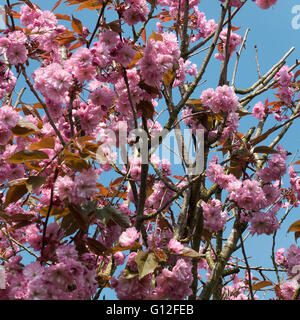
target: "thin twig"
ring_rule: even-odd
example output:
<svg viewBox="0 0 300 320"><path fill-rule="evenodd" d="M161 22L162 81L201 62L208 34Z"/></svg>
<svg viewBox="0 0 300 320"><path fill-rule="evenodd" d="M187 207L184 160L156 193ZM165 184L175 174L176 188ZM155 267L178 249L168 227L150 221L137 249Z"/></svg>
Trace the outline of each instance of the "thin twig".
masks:
<svg viewBox="0 0 300 320"><path fill-rule="evenodd" d="M26 89L26 87L23 87L20 91L17 96L17 98L13 107L13 108L17 108L17 107L19 104L21 100L22 96L24 93Z"/></svg>
<svg viewBox="0 0 300 320"><path fill-rule="evenodd" d="M91 36L86 45L87 48L89 48L98 29L100 25L100 22L104 13L106 5L107 5L108 1L105 1L102 6L96 23L95 27Z"/></svg>
<svg viewBox="0 0 300 320"><path fill-rule="evenodd" d="M240 58L243 47L244 48L248 33L249 33L250 29L248 28L247 28L241 44L239 51L237 53L236 63L235 64L232 78L231 85L233 87L234 87L237 71Z"/></svg>
<svg viewBox="0 0 300 320"><path fill-rule="evenodd" d="M243 240L241 232L240 234L240 239L242 252L245 262L247 270L248 276L248 282L250 294L251 300L254 300L254 296L252 287L251 272L247 257L244 245L244 241Z"/></svg>
<svg viewBox="0 0 300 320"><path fill-rule="evenodd" d="M192 48L187 52L187 57L189 57L189 55L193 53L205 44L211 39L214 37L217 31L215 31L213 32L203 40ZM233 19L234 17L241 9L245 4L248 1L246 0L242 3L241 7L235 9L230 18ZM223 22L225 23L222 23L222 28L228 23L229 19L228 19Z"/></svg>
<svg viewBox="0 0 300 320"><path fill-rule="evenodd" d="M255 53L256 53L255 55L257 68L257 72L260 80L262 78L260 70L260 67L258 59L258 52L256 44L254 47L255 49Z"/></svg>
<svg viewBox="0 0 300 320"><path fill-rule="evenodd" d="M12 26L12 30L15 31L15 27L14 18L11 12L9 14L11 21ZM7 5L10 11L12 10L11 5L9 0L6 0Z"/></svg>
<svg viewBox="0 0 300 320"><path fill-rule="evenodd" d="M55 182L58 175L58 169L56 169L54 174L53 185L51 189L50 200L50 202L46 216L46 218L44 224L43 232L42 236L42 240L41 257L41 265L44 261L44 250L46 243L46 234L48 222L53 205L54 187Z"/></svg>
<svg viewBox="0 0 300 320"><path fill-rule="evenodd" d="M47 106L42 100L35 89L30 80L23 65L21 65L21 70L26 82L30 88L30 89L37 99L42 106L50 124L54 130L58 137L62 145L65 146L66 143L62 137L60 132L56 126L48 110Z"/></svg>

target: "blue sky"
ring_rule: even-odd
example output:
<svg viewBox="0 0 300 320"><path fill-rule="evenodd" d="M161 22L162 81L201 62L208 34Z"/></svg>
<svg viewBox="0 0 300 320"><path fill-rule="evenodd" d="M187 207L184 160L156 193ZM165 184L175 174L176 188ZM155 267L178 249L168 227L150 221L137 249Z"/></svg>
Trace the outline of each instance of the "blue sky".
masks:
<svg viewBox="0 0 300 320"><path fill-rule="evenodd" d="M246 44L246 51L243 52L240 60L236 82L237 88L247 88L258 79L255 58L255 51L254 46L256 45L258 49L258 56L262 74L268 71L292 46L296 48L286 62L289 66L295 63L296 59L300 59L300 25L297 25L297 13L300 13L300 0L279 0L275 7L265 10L260 9L254 2L250 1L234 19L232 23L236 27L242 27L236 32L243 36L247 28L250 28ZM246 242L246 249L247 255L251 257L250 264L257 266L273 267L270 258L271 253L272 237L268 236L255 236ZM277 249L283 247L288 248L291 244L295 242L293 234L287 232L289 225L293 222L300 219L300 209L296 208L284 223L278 236ZM207 68L207 72L203 79L207 81L193 94L192 98L198 98L202 90L211 87L216 88L218 81L218 77L221 65L218 60L213 59ZM287 150L293 154L299 149L299 121L298 119L281 143ZM219 2L215 0L202 0L199 6L200 10L206 13L208 19L214 18L217 19L216 13L219 12ZM88 9L80 12L73 12L74 16L81 19L84 24L87 20L89 28L91 31L96 20L96 13L91 13ZM56 1L45 1L37 0L36 3L43 9L51 9ZM253 100L250 105L253 106L253 104L261 99L263 101L268 97L270 101L276 100L271 90L270 94L265 94L260 98ZM66 6L57 8L57 12L65 13L71 14L71 8ZM201 54L193 57L193 62L200 66L203 56ZM235 61L234 57L231 61L229 72L231 80L231 73ZM242 128L249 127L249 123L247 119L242 124ZM106 298L111 299L115 296L106 291ZM31 97L27 91L24 99ZM67 11L63 12L61 8L66 8ZM25 83L20 83L20 88ZM276 122L270 122L271 125ZM88 17L85 21L84 17ZM255 125L255 118L253 122Z"/></svg>

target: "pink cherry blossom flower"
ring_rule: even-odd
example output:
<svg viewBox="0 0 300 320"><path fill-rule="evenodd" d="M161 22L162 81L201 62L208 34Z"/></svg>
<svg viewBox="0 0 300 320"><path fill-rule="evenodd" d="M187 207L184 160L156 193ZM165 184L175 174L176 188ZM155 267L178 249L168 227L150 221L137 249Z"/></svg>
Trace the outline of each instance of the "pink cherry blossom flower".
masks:
<svg viewBox="0 0 300 320"><path fill-rule="evenodd" d="M89 98L94 105L98 106L102 105L108 107L108 109L112 105L115 94L113 90L112 90L107 86L102 86L93 91L89 96Z"/></svg>
<svg viewBox="0 0 300 320"><path fill-rule="evenodd" d="M26 35L21 31L17 30L17 31L12 32L8 34L8 40L9 38L12 42L17 43L24 45L26 43L27 39Z"/></svg>
<svg viewBox="0 0 300 320"><path fill-rule="evenodd" d="M236 7L240 7L242 4L241 0L230 0L229 4L232 6ZM224 3L226 1L224 0L218 0Z"/></svg>
<svg viewBox="0 0 300 320"><path fill-rule="evenodd" d="M6 125L0 122L0 145L6 145L10 139L12 135L12 131L9 129L8 129Z"/></svg>
<svg viewBox="0 0 300 320"><path fill-rule="evenodd" d="M222 212L222 206L221 201L217 200L218 199L214 199L207 203L203 201L201 202L201 206L203 210L204 222L204 227L210 231L217 231L223 229L224 226L227 220L228 213L226 211Z"/></svg>
<svg viewBox="0 0 300 320"><path fill-rule="evenodd" d="M276 264L281 265L286 261L285 256L284 257L285 249L283 248L278 249L275 253L276 256L275 259Z"/></svg>
<svg viewBox="0 0 300 320"><path fill-rule="evenodd" d="M168 249L178 254L181 254L184 247L180 242L175 239L172 238L169 242L168 245Z"/></svg>
<svg viewBox="0 0 300 320"><path fill-rule="evenodd" d="M271 7L271 6L276 4L277 2L277 0L256 0L257 5L262 9L267 9Z"/></svg>
<svg viewBox="0 0 300 320"><path fill-rule="evenodd" d="M114 56L115 60L126 68L132 61L136 54L136 52L130 44L126 43L121 44L120 42L120 47L117 47L117 50L115 55Z"/></svg>
<svg viewBox="0 0 300 320"><path fill-rule="evenodd" d="M130 227L132 228L127 228L126 231L125 231L120 235L119 239L120 245L124 247L131 246L134 244L137 239L139 239L140 235L138 231L134 228L136 227Z"/></svg>
<svg viewBox="0 0 300 320"><path fill-rule="evenodd" d="M114 260L116 264L117 266L118 264L118 266L123 264L125 260L125 254L124 256L123 252L119 251L115 253L114 256Z"/></svg>
<svg viewBox="0 0 300 320"><path fill-rule="evenodd" d="M94 195L96 191L96 185L98 177L98 175L96 171L89 169L90 170L82 169L84 170L74 177L74 187L72 197L73 201L77 202L81 202L81 201L85 202L88 198Z"/></svg>
<svg viewBox="0 0 300 320"><path fill-rule="evenodd" d="M257 118L258 120L262 120L264 118L265 114L265 109L264 105L260 102L259 102L255 104L252 111L253 116Z"/></svg>
<svg viewBox="0 0 300 320"><path fill-rule="evenodd" d="M10 106L6 105L3 105L0 109L0 121L3 123L1 124L5 126L9 129L14 128L20 119L20 117L19 113Z"/></svg>
<svg viewBox="0 0 300 320"><path fill-rule="evenodd" d="M10 63L14 65L22 64L26 62L27 58L27 54L28 52L26 48L23 44L17 43L13 43L9 45L6 51L7 58Z"/></svg>
<svg viewBox="0 0 300 320"><path fill-rule="evenodd" d="M55 184L54 185L54 195L55 195L60 198L59 199L63 200L67 198L69 198L73 191L74 186L74 182L71 177L67 176L59 176L56 180Z"/></svg>

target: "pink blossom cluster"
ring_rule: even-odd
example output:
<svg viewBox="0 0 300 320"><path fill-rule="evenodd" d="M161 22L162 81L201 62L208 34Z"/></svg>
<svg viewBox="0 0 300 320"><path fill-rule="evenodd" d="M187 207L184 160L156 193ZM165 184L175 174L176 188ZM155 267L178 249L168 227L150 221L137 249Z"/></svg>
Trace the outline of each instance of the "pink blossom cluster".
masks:
<svg viewBox="0 0 300 320"><path fill-rule="evenodd" d="M287 249L286 256L287 264L286 264L288 271L288 275L295 278L298 282L300 285L300 247L293 244Z"/></svg>
<svg viewBox="0 0 300 320"><path fill-rule="evenodd" d="M197 120L197 112L194 112L193 108L189 107L187 107L183 109L181 115L182 121L190 128L191 128L193 133L195 133L197 129L201 129L205 131L206 132L207 130L201 122Z"/></svg>
<svg viewBox="0 0 300 320"><path fill-rule="evenodd" d="M205 13L201 12L197 6L194 6L193 8L195 16L195 18L192 22L192 29L194 29L196 33L192 36L190 40L191 42L195 42L202 38L205 38L215 31L217 27L217 25L214 19L207 20Z"/></svg>
<svg viewBox="0 0 300 320"><path fill-rule="evenodd" d="M220 142L225 141L230 137L232 136L234 132L236 132L239 126L239 118L238 113L234 112L230 112L227 117L226 120L226 125L223 130L222 134L219 140Z"/></svg>
<svg viewBox="0 0 300 320"><path fill-rule="evenodd" d="M226 223L228 214L227 211L222 211L222 204L220 200L214 199L207 203L203 201L201 202L201 206L203 210L204 224L205 229L206 229L212 232L222 230L224 227Z"/></svg>
<svg viewBox="0 0 300 320"><path fill-rule="evenodd" d="M120 274L117 278L113 277L110 282L112 287L116 292L118 299L123 300L143 300L147 298L149 294L150 287L152 274L149 274L140 279L137 275L138 269L137 263L135 261L137 254L138 253L134 251L129 253L127 260L126 267ZM135 276L127 278L127 273L136 275Z"/></svg>
<svg viewBox="0 0 300 320"><path fill-rule="evenodd" d="M187 75L194 76L197 74L197 65L195 64L190 64L193 63L189 60L184 61L184 59L183 58L179 58L178 63L178 68L176 71L176 77L172 86L172 87L176 87L178 86L186 80L187 76Z"/></svg>
<svg viewBox="0 0 300 320"><path fill-rule="evenodd" d="M144 46L114 30L115 25L102 20L98 39L83 26L82 32L74 32L75 46L69 43L61 44L59 37L71 33L67 28L58 24L59 16L26 1L20 10L20 23L26 28L8 26L0 38L0 89L2 104L0 108L0 183L4 191L0 193L1 210L0 251L7 273L6 290L0 290L0 299L83 300L90 299L100 286L100 281L108 279L108 265L123 266L119 276L110 278L111 288L115 290L119 299L184 299L192 293L193 274L190 254L196 254L186 244L175 239L172 205L175 192L166 182L172 183L172 166L169 160L152 155L151 160L161 172L159 176L148 173L144 215L151 214L164 207L164 211L153 220L144 222L148 247L142 240L143 232L135 229L136 215L131 206L136 205L140 192L142 158L129 158L130 182L137 187L128 189L127 178L105 187L98 182L103 173L112 169L112 162L116 163L117 153L109 147L115 142L106 129L121 137L123 128L128 133L139 121L144 113L155 113L159 107L158 100L166 87L175 88L197 74L197 65L181 57L177 34L159 24L157 33L153 33ZM238 209L240 220L249 222L250 235L271 234L280 227L276 215L281 207L278 201L280 194L279 181L287 169L286 163L287 153L279 146L278 153L270 157L267 166L258 172L259 181L245 175L241 181L232 174L227 174L216 158L211 161L206 171L206 177L226 191L229 204ZM201 114L220 114L226 121L219 142L225 142L239 127L238 98L231 87L225 85L203 91L201 97L203 107L199 112L189 107L182 110L182 121L194 130L204 129L209 138L217 136L218 130L205 127L201 120ZM31 59L42 63L32 74L34 88L44 100L51 117L39 113L40 104L27 104L23 96L15 108L11 106L17 78L12 72L21 73L20 65L27 66ZM191 43L207 37L218 28L213 19L207 20L205 14L198 9L199 0L188 1L190 12L188 30ZM147 20L150 0L124 0L119 7L108 7L116 10L122 22L132 27L133 32L136 24ZM219 199L211 199L201 203L205 229L212 232L224 229L228 215ZM175 24L182 25L186 0L156 0L155 4L165 6L159 18L173 19ZM293 75L285 65L276 75L282 100L287 104L292 98L291 82ZM233 285L224 286L223 296L230 299L246 299L247 281L232 276ZM299 265L299 247L291 246L284 257L284 250L277 253L276 261L286 267L292 277L294 267ZM158 264L151 273L141 278L136 258L140 251L153 253ZM43 154L49 159L29 161L18 158L21 163L13 163L10 158L21 151L26 155ZM155 137L162 129L162 124L147 114L147 125L150 136ZM292 166L289 171L291 190L300 198L300 182ZM209 279L211 270L205 258L198 261L198 280L203 270ZM242 39L239 35L231 33L229 50L231 57ZM225 59L226 29L221 32L218 59ZM37 260L26 265L21 263L23 251L28 247L35 252L28 251ZM281 285L281 296L290 297L295 288L291 283ZM254 116L261 120L266 112L259 102L253 109ZM95 160L94 152L101 145L106 163ZM110 220L104 213L107 206L114 206L118 213ZM118 145L125 143L132 147L137 137L133 134ZM267 8L278 1L257 1L260 8ZM241 7L241 0L231 0L229 5ZM186 180L175 185L179 189L186 184ZM131 227L124 228L122 223L131 221ZM93 239L89 238L92 228L96 228ZM62 150L62 144L58 131L66 144ZM32 144L41 143L39 150ZM125 167L122 173L126 175L129 168ZM101 251L100 255L93 254L94 250ZM212 259L217 259L212 249ZM100 270L105 272L103 279ZM19 14L13 11L15 18ZM204 246L198 251L203 252Z"/></svg>
<svg viewBox="0 0 300 320"><path fill-rule="evenodd" d="M285 64L274 77L277 81L278 79L279 90L279 94L281 101L288 105L292 103L292 98L295 94L293 89L289 86L291 86L291 82L294 75L292 71L289 71L289 67L286 65ZM278 117L276 119L280 120L280 116L276 116Z"/></svg>
<svg viewBox="0 0 300 320"><path fill-rule="evenodd" d="M252 111L253 116L257 118L258 120L262 120L265 116L266 114L265 110L265 106L260 101L256 103L253 108Z"/></svg>
<svg viewBox="0 0 300 320"><path fill-rule="evenodd" d="M146 200L145 207L153 209L157 209L161 207L174 195L174 191L169 189L165 184L163 181L160 180L154 184L153 187L153 192Z"/></svg>
<svg viewBox="0 0 300 320"><path fill-rule="evenodd" d="M63 68L61 64L57 63L52 63L45 67L40 68L35 70L32 75L35 83L35 88L40 91L47 100L56 104L63 104L69 102L69 90L72 85L73 81L71 74Z"/></svg>
<svg viewBox="0 0 300 320"><path fill-rule="evenodd" d="M262 188L257 180L246 179L240 182L233 174L225 174L223 167L217 163L218 159L215 157L209 164L206 175L210 180L219 185L223 188L228 192L228 198L232 201L236 202L239 207L248 210L252 210L256 211L266 207L270 202L270 200L274 200L274 197L272 197L272 192L276 189L270 186ZM279 195L276 192L275 195Z"/></svg>
<svg viewBox="0 0 300 320"><path fill-rule="evenodd" d="M109 86L99 82L97 84L93 83L93 91L89 94L87 102L83 102L75 101L74 105L77 105L77 109L73 111L74 117L80 118L80 122L81 128L93 136L97 131L100 136L101 125L105 125L104 118L112 106L115 97L115 93ZM102 137L104 143L104 137Z"/></svg>
<svg viewBox="0 0 300 320"><path fill-rule="evenodd" d="M300 176L297 176L297 174L294 167L292 166L290 166L289 171L290 183L292 192L297 196L298 201L300 201Z"/></svg>
<svg viewBox="0 0 300 320"><path fill-rule="evenodd" d="M190 261L185 259L179 258L171 271L166 268L163 269L160 275L156 277L156 286L152 289L151 294L151 299L160 300L166 299L173 300L181 300L192 293L190 286L193 280L192 271L192 265Z"/></svg>
<svg viewBox="0 0 300 320"><path fill-rule="evenodd" d="M108 226L101 222L102 221L96 221L98 229L100 232L99 237L98 235L97 240L107 248L111 247L112 246L116 243L117 243L122 233L122 230L120 226L116 224L112 224Z"/></svg>
<svg viewBox="0 0 300 320"><path fill-rule="evenodd" d="M110 30L105 30L107 31L102 32L99 37L99 41L95 42L93 46L90 51L93 55L93 62L98 66L104 68L111 64L113 60L125 67L129 65L133 59L136 53L132 46L129 42L124 39L120 39L119 35L115 32Z"/></svg>
<svg viewBox="0 0 300 320"><path fill-rule="evenodd" d="M294 281L287 281L279 285L279 291L277 295L280 299L287 300L293 300L294 296L295 293L298 286L296 282ZM300 300L300 298L299 296L297 300Z"/></svg>
<svg viewBox="0 0 300 320"><path fill-rule="evenodd" d="M278 145L277 148L277 154L272 155L268 161L267 164L269 165L258 171L257 174L259 175L263 182L268 183L276 180L280 180L282 176L286 173L287 169L286 161L287 157L287 152L281 147L283 146Z"/></svg>
<svg viewBox="0 0 300 320"><path fill-rule="evenodd" d="M256 1L257 5L262 9L267 9L271 7L271 6L276 4L278 0L253 0L251 1Z"/></svg>
<svg viewBox="0 0 300 320"><path fill-rule="evenodd" d="M211 88L207 89L203 91L200 97L202 102L204 106L211 106L211 110L215 113L217 113L221 111L226 112L234 112L237 110L238 106L238 98L233 89L226 85L222 85L224 86L218 86L215 90Z"/></svg>
<svg viewBox="0 0 300 320"><path fill-rule="evenodd" d="M82 255L80 262L76 248L72 245L67 245L63 246L59 246L56 250L57 261L53 264L48 265L47 267L41 266L40 262L36 261L27 265L23 268L21 264L22 256L17 256L13 258L6 264L7 276L6 280L7 284L4 294L6 299L39 300L69 300L86 299L96 293L97 285L95 269L90 267L85 261L89 260L89 254Z"/></svg>
<svg viewBox="0 0 300 320"><path fill-rule="evenodd" d="M284 248L279 249L276 253L276 258L275 260L277 264L282 266L285 268L287 268L287 272L289 276L294 278L300 285L300 247L295 245L296 244L292 244L286 251L286 253L284 256L285 250Z"/></svg>
<svg viewBox="0 0 300 320"><path fill-rule="evenodd" d="M95 129L99 128L99 124L103 119L104 114L106 113L104 111L107 107L97 106L92 103L89 103L81 102L77 108L78 109L73 112L74 117L79 117L80 119L80 124L82 129L89 134L93 134Z"/></svg>
<svg viewBox="0 0 300 320"><path fill-rule="evenodd" d="M227 42L228 30L227 29L223 29L220 34L219 37L221 42L220 43L218 47L220 52L215 54L215 58L221 61L223 61L226 57L226 46ZM231 30L230 34L228 47L228 51L229 57L232 57L238 46L242 41L242 37L238 34L234 33Z"/></svg>
<svg viewBox="0 0 300 320"><path fill-rule="evenodd" d="M228 192L228 199L236 203L239 208L242 209L241 218L243 220L251 223L250 230L251 234L271 234L280 227L276 215L280 207L279 206L275 206L267 212L261 211L268 206L277 202L280 196L280 191L274 186L266 184L262 188L258 180L246 179L242 181L237 180L235 176L231 174L225 174L222 166L217 163L217 158L214 158L209 164L206 174L209 179L223 188Z"/></svg>
<svg viewBox="0 0 300 320"><path fill-rule="evenodd" d="M126 279L126 272L124 269L118 277L119 278L112 277L110 281L112 287L116 292L118 300L146 300L149 296L149 290L151 282L151 274L146 276L141 279L137 276L133 277L129 279Z"/></svg>
<svg viewBox="0 0 300 320"><path fill-rule="evenodd" d="M1 159L0 162L0 183L9 182L13 180L20 179L24 177L25 172L24 165L22 164L18 164L8 163Z"/></svg>
<svg viewBox="0 0 300 320"><path fill-rule="evenodd" d="M229 5L235 7L240 7L242 5L242 1L240 0L230 0ZM225 0L218 0L221 1L223 3L227 1Z"/></svg>
<svg viewBox="0 0 300 320"><path fill-rule="evenodd" d="M4 37L0 36L0 53L5 55L7 59L10 64L15 65L26 63L28 51L25 44L26 44L27 38L25 34L21 31L17 30L19 31L14 31L9 33L7 37Z"/></svg>
<svg viewBox="0 0 300 320"><path fill-rule="evenodd" d="M161 33L162 41L152 39L148 40L145 49L143 58L139 60L138 65L142 73L146 84L153 86L161 87L161 82L163 79L163 74L166 73L176 64L180 57L180 51L177 39L175 34L167 32Z"/></svg>
<svg viewBox="0 0 300 320"><path fill-rule="evenodd" d="M271 7L271 6L276 4L278 0L253 0L251 1L256 1L257 5L262 9L267 9ZM240 7L242 5L242 1L240 0L230 0L230 5L236 7ZM227 0L218 0L224 3Z"/></svg>
<svg viewBox="0 0 300 320"><path fill-rule="evenodd" d="M170 15L173 17L177 17L178 15L178 8L180 8L180 14L183 15L184 11L184 7L185 1L183 0L157 0L157 4L163 6L167 6L169 10ZM189 7L190 9L196 6L200 3L201 0L190 0L189 3Z"/></svg>
<svg viewBox="0 0 300 320"><path fill-rule="evenodd" d="M73 53L71 57L64 62L64 68L68 71L73 74L76 79L81 82L88 81L95 79L96 77L97 72L96 71L96 67L93 63L93 54L92 56L90 49L81 47Z"/></svg>
<svg viewBox="0 0 300 320"><path fill-rule="evenodd" d="M180 242L173 238L168 242L168 249L177 254L182 254L182 249L183 251L184 247Z"/></svg>
<svg viewBox="0 0 300 320"><path fill-rule="evenodd" d="M245 271L245 279L240 279L237 274L236 274L232 276L231 277L232 284L226 285L223 289L222 295L224 300L249 300L249 296L247 295L248 287L247 283L248 275ZM259 299L258 298L257 295L254 296L255 300Z"/></svg>
<svg viewBox="0 0 300 320"><path fill-rule="evenodd" d="M258 181L256 180L245 179L240 183L236 183L238 181L234 181L236 185L239 184L239 187L235 188L236 187L231 184L228 185L228 190L232 191L231 190L232 186L234 187L234 191L229 193L229 198L237 203L239 207L248 210L252 210L256 211L261 209L266 206L266 200L265 195Z"/></svg>
<svg viewBox="0 0 300 320"><path fill-rule="evenodd" d="M0 109L0 145L6 145L10 139L12 135L12 133L11 129L14 128L20 119L20 116L18 112L14 110L12 106L7 105L3 105Z"/></svg>
<svg viewBox="0 0 300 320"><path fill-rule="evenodd" d="M276 215L279 209L279 205L277 208L277 206L272 210L271 210L267 213L268 212L263 212L261 211L251 214L248 220L251 223L249 231L251 235L257 234L259 235L263 234L270 235L280 228L280 225Z"/></svg>
<svg viewBox="0 0 300 320"><path fill-rule="evenodd" d="M62 25L58 25L58 22L54 13L47 10L41 10L35 5L35 9L31 8L26 5L22 5L20 12L20 21L25 27L31 31L30 38L36 42L42 50L51 51L53 50L53 55L59 62L58 53L58 46L55 40L56 37L64 32L67 29Z"/></svg>
<svg viewBox="0 0 300 320"><path fill-rule="evenodd" d="M124 247L131 246L139 239L140 235L135 228L136 227L130 227L132 228L128 228L120 235L119 240L120 245Z"/></svg>
<svg viewBox="0 0 300 320"><path fill-rule="evenodd" d="M151 226L149 226L147 238L148 246L149 244L149 249L161 248L165 246L166 242L168 242L168 247L172 252L174 248L176 251L173 252L177 252L176 253L180 251L180 254L182 248L178 242L172 242L173 236L173 232L168 229L163 229L158 226L156 229ZM153 211L148 210L151 212Z"/></svg>
<svg viewBox="0 0 300 320"><path fill-rule="evenodd" d="M99 177L96 171L90 169L88 170L83 169L83 171L81 172L72 179L70 176L59 176L56 181L54 187L54 195L58 197L62 201L65 199L67 199L72 203L78 204L86 202L88 198L93 196L96 190L96 184Z"/></svg>
<svg viewBox="0 0 300 320"><path fill-rule="evenodd" d="M116 110L120 113L115 119L115 124L126 121L128 126L128 130L134 129L134 122L133 115L131 107L131 103L136 110L137 108L137 118L140 118L142 115L142 108L139 108L138 105L148 104L153 106L155 108L157 105L157 101L154 99L157 98L157 93L153 92L150 93L142 89L140 85L143 81L140 75L140 71L135 67L126 71L128 81L128 85L130 89L130 100L129 95L125 81L123 77L119 77L115 84L115 90L116 94L115 105ZM153 128L154 132L158 132L161 128L157 122L150 126L150 118L148 122L150 132ZM128 144L134 143L135 139L136 139L135 135L130 135L128 139ZM111 126L112 128L115 126L112 122ZM116 129L117 132L120 129Z"/></svg>
<svg viewBox="0 0 300 320"><path fill-rule="evenodd" d="M5 96L5 92L10 93L11 93L14 88L16 84L17 79L14 75L10 69L2 59L0 57L0 99L1 99Z"/></svg>
<svg viewBox="0 0 300 320"><path fill-rule="evenodd" d="M144 22L146 19L149 12L149 9L146 1L144 0L128 0L124 1L129 5L129 7L125 9L125 10L122 16L125 22L129 25L134 25L139 22Z"/></svg>

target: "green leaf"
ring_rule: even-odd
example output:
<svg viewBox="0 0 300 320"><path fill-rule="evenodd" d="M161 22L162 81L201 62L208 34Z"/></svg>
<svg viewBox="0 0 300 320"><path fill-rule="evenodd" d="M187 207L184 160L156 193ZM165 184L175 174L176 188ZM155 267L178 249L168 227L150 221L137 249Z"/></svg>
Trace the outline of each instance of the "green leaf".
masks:
<svg viewBox="0 0 300 320"><path fill-rule="evenodd" d="M107 224L110 220L114 220L113 221L124 229L131 227L131 224L130 219L126 214L115 208L111 207L105 207L103 208L97 208L95 212L94 216L99 219L102 220L103 223L107 225Z"/></svg>
<svg viewBox="0 0 300 320"><path fill-rule="evenodd" d="M28 136L35 133L40 131L38 127L28 120L22 119L17 124L12 130L13 134L17 136Z"/></svg>
<svg viewBox="0 0 300 320"><path fill-rule="evenodd" d="M296 232L300 231L300 220L299 220L295 222L289 227L288 232Z"/></svg>
<svg viewBox="0 0 300 320"><path fill-rule="evenodd" d="M266 146L259 146L255 148L254 147L253 153L261 153L270 154L274 154L278 153L277 151L270 147Z"/></svg>
<svg viewBox="0 0 300 320"><path fill-rule="evenodd" d="M26 186L28 191L31 192L35 189L36 189L40 187L44 184L46 183L46 177L36 176L30 176L26 182Z"/></svg>
<svg viewBox="0 0 300 320"><path fill-rule="evenodd" d="M268 130L264 133L256 138L252 140L250 140L250 142L253 146L264 140L273 132L274 132L274 128L272 128Z"/></svg>
<svg viewBox="0 0 300 320"><path fill-rule="evenodd" d="M96 208L95 211L94 216L98 219L102 221L106 226L108 223L111 219L111 212L105 208Z"/></svg>
<svg viewBox="0 0 300 320"><path fill-rule="evenodd" d="M73 204L69 204L69 206L70 212L74 219L74 221L77 225L84 233L88 233L89 225L89 218L83 213L79 207Z"/></svg>
<svg viewBox="0 0 300 320"><path fill-rule="evenodd" d="M83 32L83 26L80 20L75 18L76 17L72 16L72 27L75 32L79 34L82 34Z"/></svg>
<svg viewBox="0 0 300 320"><path fill-rule="evenodd" d="M155 33L157 32L152 31L152 33L148 40L153 39L155 41L163 41L163 36L159 33Z"/></svg>
<svg viewBox="0 0 300 320"><path fill-rule="evenodd" d="M17 201L25 195L28 191L26 186L26 182L22 182L24 183L17 184L10 187L6 194L5 202L4 204L5 206L9 205L9 204Z"/></svg>
<svg viewBox="0 0 300 320"><path fill-rule="evenodd" d="M126 279L129 280L138 276L140 274L138 273L132 273L127 266L124 270L124 272L122 276L122 279Z"/></svg>
<svg viewBox="0 0 300 320"><path fill-rule="evenodd" d="M49 149L53 149L55 146L55 141L53 137L45 137L40 140L40 141L32 143L29 148L31 149L29 150Z"/></svg>
<svg viewBox="0 0 300 320"><path fill-rule="evenodd" d="M135 261L137 264L138 265L139 279L141 279L147 275L151 273L155 270L158 265L158 262L154 254L155 253L149 252L151 253L147 252L140 251L137 255L135 259Z"/></svg>
<svg viewBox="0 0 300 320"><path fill-rule="evenodd" d="M70 214L65 216L64 216L62 220L61 225L64 231L65 236L69 236L73 234L78 230L78 226L74 221L74 219L72 215Z"/></svg>
<svg viewBox="0 0 300 320"><path fill-rule="evenodd" d="M109 254L109 251L103 244L96 240L92 238L87 238L87 244L89 248L92 252L98 256L103 255Z"/></svg>
<svg viewBox="0 0 300 320"><path fill-rule="evenodd" d="M146 100L142 100L136 105L137 111L141 110L142 111L142 115L147 119L153 119L153 118L155 111L154 107L152 103L152 102Z"/></svg>
<svg viewBox="0 0 300 320"><path fill-rule="evenodd" d="M252 285L252 289L255 290L259 290L265 287L273 285L274 284L270 281L263 281L256 283Z"/></svg>
<svg viewBox="0 0 300 320"><path fill-rule="evenodd" d="M132 251L141 250L142 248L141 244L140 244L137 242L136 241L133 245L129 246L122 247L120 244L119 246L119 244L111 248L112 253L115 253L119 251L123 251L132 250Z"/></svg>
<svg viewBox="0 0 300 320"><path fill-rule="evenodd" d="M9 158L6 160L12 163L23 163L33 161L37 161L42 160L49 159L48 155L45 152L37 150L23 150L14 154Z"/></svg>
<svg viewBox="0 0 300 320"><path fill-rule="evenodd" d="M107 207L107 208L111 214L111 218L114 222L120 226L125 229L131 227L131 223L130 219L126 214L115 208L111 207Z"/></svg>
<svg viewBox="0 0 300 320"><path fill-rule="evenodd" d="M185 257L195 258L199 259L204 257L205 255L199 253L193 249L188 247L184 247L181 252L181 254Z"/></svg>

